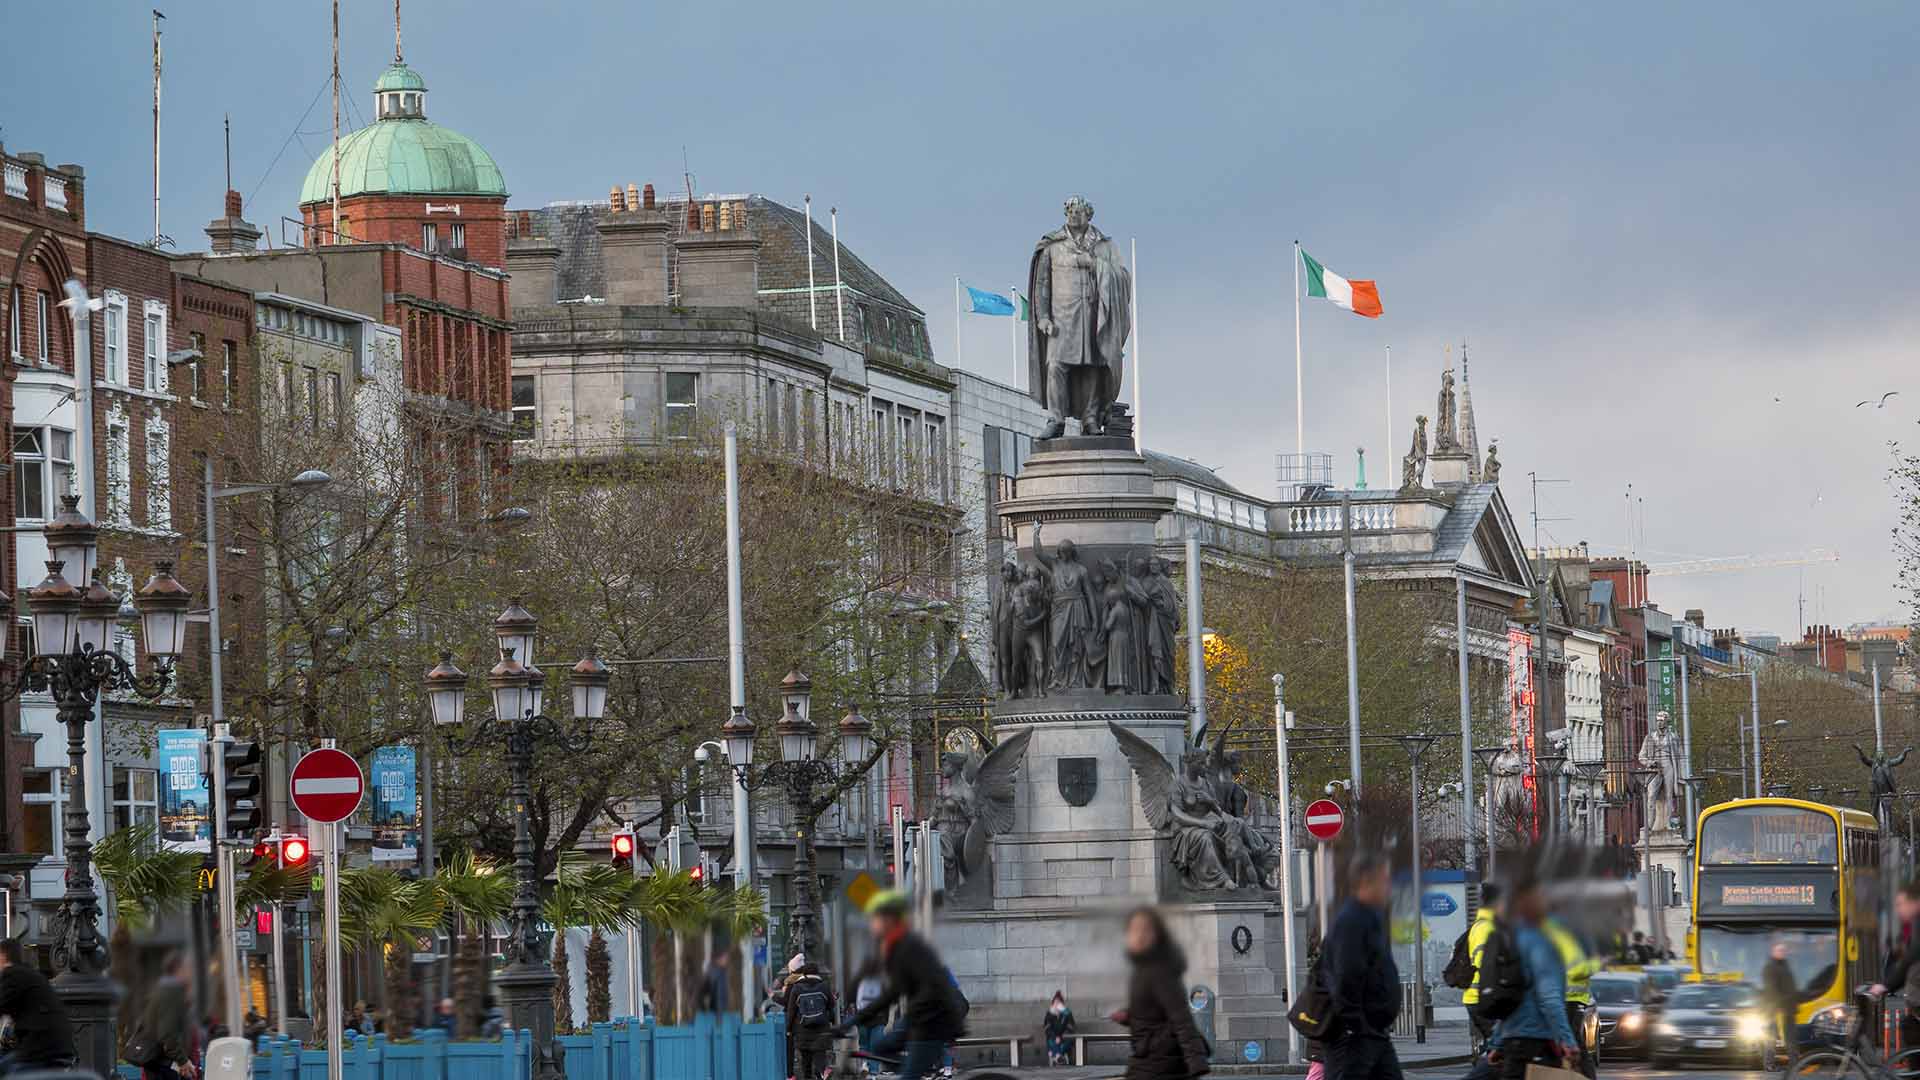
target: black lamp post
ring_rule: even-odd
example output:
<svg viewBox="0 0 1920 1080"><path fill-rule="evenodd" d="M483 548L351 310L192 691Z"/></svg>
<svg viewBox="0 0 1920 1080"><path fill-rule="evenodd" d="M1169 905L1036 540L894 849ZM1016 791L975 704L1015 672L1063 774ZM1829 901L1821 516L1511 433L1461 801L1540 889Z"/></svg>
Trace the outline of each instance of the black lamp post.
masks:
<svg viewBox="0 0 1920 1080"><path fill-rule="evenodd" d="M65 888L54 920L53 985L72 1021L80 1069L102 1075L110 1074L119 1058L114 1023L118 991L106 975L107 959L98 927L99 899L93 887L84 759L87 727L100 694L128 690L150 699L162 695L171 681L173 661L183 652L192 594L172 575L172 562L158 561L154 575L133 597L147 651L155 663L152 671L142 676L111 647L121 601L103 585L97 566L97 527L78 511L78 496L67 495L61 513L43 529L50 556L45 579L22 596L34 621L34 652L0 689L0 700L26 692L49 693L66 728L70 769L65 813ZM11 614L11 602L0 592L0 618ZM82 589L63 575L69 568L86 586ZM6 635L0 633L1 656Z"/></svg>
<svg viewBox="0 0 1920 1080"><path fill-rule="evenodd" d="M531 774L536 748L548 743L570 753L581 753L591 745L594 724L604 717L611 671L590 652L569 671L574 721L584 723L577 729L549 717L544 708L545 675L531 664L538 622L515 598L494 622L500 660L486 676L494 710L463 736L455 737L450 729L464 725L467 675L454 665L449 652L426 674L424 682L434 723L449 728L447 740L456 752L468 752L490 741L502 742L510 772L509 794L514 807L514 863L516 888L510 911L510 928L504 952L508 966L495 978L505 1000L511 1027L532 1031L534 1056L531 1072L534 1080L557 1080L564 1076L564 1058L557 1045L552 991L556 978L538 933L540 876L530 829Z"/></svg>
<svg viewBox="0 0 1920 1080"><path fill-rule="evenodd" d="M795 822L793 937L798 954L814 954L816 906L811 824L839 792L817 798L816 789L856 777L870 764L869 757L874 751L872 724L853 709L838 724L842 755L839 762L818 758L819 731L811 716L811 681L796 670L782 680L783 715L775 727L780 740L781 760L756 767L752 761L756 728L743 709L737 709L722 727L722 737L737 780L751 790L773 782L784 787Z"/></svg>

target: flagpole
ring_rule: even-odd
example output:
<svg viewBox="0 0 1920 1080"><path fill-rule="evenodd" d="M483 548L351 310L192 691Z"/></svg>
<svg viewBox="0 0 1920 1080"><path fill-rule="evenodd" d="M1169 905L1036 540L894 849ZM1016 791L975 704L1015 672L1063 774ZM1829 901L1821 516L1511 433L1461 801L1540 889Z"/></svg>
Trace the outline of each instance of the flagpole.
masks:
<svg viewBox="0 0 1920 1080"><path fill-rule="evenodd" d="M955 349L954 354L956 367L963 367L963 353L961 342L961 279L956 275L954 295L955 299L954 320L955 332Z"/></svg>
<svg viewBox="0 0 1920 1080"><path fill-rule="evenodd" d="M1300 261L1301 249L1299 241L1295 240L1295 257L1293 261L1295 313L1296 373L1296 452L1301 461L1296 461L1296 468L1304 468L1304 418L1302 360L1300 318Z"/></svg>
<svg viewBox="0 0 1920 1080"><path fill-rule="evenodd" d="M1012 302L1012 364L1015 383L1024 389L1026 381L1021 368L1019 343L1021 334L1019 324L1022 320L1019 315L1021 298L1016 286L1010 286L1009 294Z"/></svg>
<svg viewBox="0 0 1920 1080"><path fill-rule="evenodd" d="M817 295L815 291L814 257L813 250L813 236L811 226L811 198L810 193L803 196L807 242L808 280L808 289L810 328L817 331Z"/></svg>
<svg viewBox="0 0 1920 1080"><path fill-rule="evenodd" d="M1386 370L1386 411L1387 437L1386 456L1383 460L1390 465L1395 438L1392 413L1391 347L1390 343L1385 346Z"/></svg>
<svg viewBox="0 0 1920 1080"><path fill-rule="evenodd" d="M1144 445L1142 422L1143 404L1141 393L1141 356L1138 326L1138 311L1137 238L1130 239L1131 285L1132 295L1130 299L1131 331L1135 349L1132 368L1132 394L1134 419L1133 428L1136 453L1140 452Z"/></svg>
<svg viewBox="0 0 1920 1080"><path fill-rule="evenodd" d="M831 207L830 212L832 230L834 278L835 282L838 335L843 341L846 337L845 330L844 295L840 265L840 247L837 234L837 207Z"/></svg>

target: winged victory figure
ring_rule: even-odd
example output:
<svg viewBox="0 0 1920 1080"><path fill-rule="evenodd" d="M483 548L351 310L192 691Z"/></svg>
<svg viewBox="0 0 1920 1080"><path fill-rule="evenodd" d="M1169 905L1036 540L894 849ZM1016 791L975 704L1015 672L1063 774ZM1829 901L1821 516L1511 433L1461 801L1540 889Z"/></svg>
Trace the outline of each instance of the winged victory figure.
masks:
<svg viewBox="0 0 1920 1080"><path fill-rule="evenodd" d="M1109 725L1138 782L1142 809L1152 829L1171 838L1171 860L1184 886L1197 891L1227 890L1239 884L1229 870L1229 855L1245 858L1240 835L1220 805L1207 775L1208 762L1204 753L1185 754L1178 770L1153 744L1110 720Z"/></svg>
<svg viewBox="0 0 1920 1080"><path fill-rule="evenodd" d="M942 755L942 793L934 806L933 818L940 837L948 890L956 889L985 864L989 839L1013 828L1016 802L1015 778L1031 737L1031 730L1021 730L1000 740L988 753L949 753Z"/></svg>

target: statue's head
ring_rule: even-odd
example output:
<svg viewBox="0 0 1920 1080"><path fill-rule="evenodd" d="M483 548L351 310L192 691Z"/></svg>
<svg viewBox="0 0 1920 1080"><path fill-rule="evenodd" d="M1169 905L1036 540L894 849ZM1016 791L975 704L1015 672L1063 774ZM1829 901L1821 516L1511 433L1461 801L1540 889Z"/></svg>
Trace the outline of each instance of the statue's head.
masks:
<svg viewBox="0 0 1920 1080"><path fill-rule="evenodd" d="M958 753L949 752L941 755L941 775L947 779L954 779L961 775L967 760L966 755Z"/></svg>
<svg viewBox="0 0 1920 1080"><path fill-rule="evenodd" d="M1153 561L1154 568L1160 574L1164 576L1170 575L1171 571L1171 565L1170 561L1162 557L1156 557Z"/></svg>
<svg viewBox="0 0 1920 1080"><path fill-rule="evenodd" d="M1043 581L1043 575L1039 564L1030 564L1026 566L1024 573L1027 581L1037 583Z"/></svg>
<svg viewBox="0 0 1920 1080"><path fill-rule="evenodd" d="M1010 584L1015 582L1019 579L1020 573L1019 567L1014 562L1007 562L1002 564L1001 573L1003 581Z"/></svg>
<svg viewBox="0 0 1920 1080"><path fill-rule="evenodd" d="M1076 194L1069 197L1064 204L1064 212L1067 223L1077 229L1088 225L1094 216L1094 207L1083 195Z"/></svg>
<svg viewBox="0 0 1920 1080"><path fill-rule="evenodd" d="M1656 713L1656 726L1664 730L1670 726L1670 714L1665 711L1660 711Z"/></svg>
<svg viewBox="0 0 1920 1080"><path fill-rule="evenodd" d="M1150 560L1145 554L1134 554L1129 561L1129 570L1133 577L1146 577L1150 571Z"/></svg>
<svg viewBox="0 0 1920 1080"><path fill-rule="evenodd" d="M1077 549L1072 540L1063 538L1056 546L1056 555L1060 558L1070 560L1077 559Z"/></svg>

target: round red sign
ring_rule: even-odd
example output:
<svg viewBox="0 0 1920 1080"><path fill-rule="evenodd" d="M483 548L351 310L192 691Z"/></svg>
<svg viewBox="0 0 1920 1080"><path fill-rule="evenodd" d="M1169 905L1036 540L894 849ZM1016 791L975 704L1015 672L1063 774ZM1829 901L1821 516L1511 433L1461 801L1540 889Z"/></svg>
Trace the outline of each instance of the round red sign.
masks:
<svg viewBox="0 0 1920 1080"><path fill-rule="evenodd" d="M364 793L364 780L359 765L351 756L337 749L322 748L310 751L300 758L291 775L291 797L296 808L310 820L325 823L342 821L356 810Z"/></svg>
<svg viewBox="0 0 1920 1080"><path fill-rule="evenodd" d="M1344 812L1338 804L1328 799L1319 799L1309 804L1305 811L1305 822L1307 830L1311 836L1320 841L1329 841L1335 838L1342 829L1344 821Z"/></svg>

